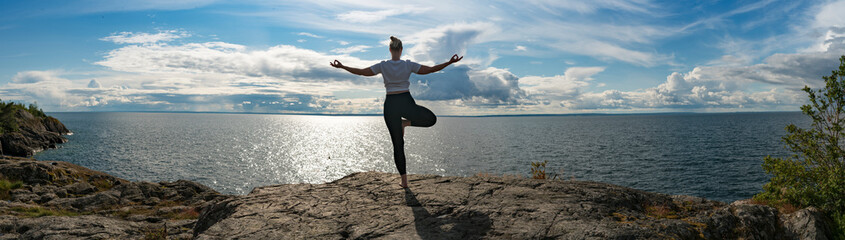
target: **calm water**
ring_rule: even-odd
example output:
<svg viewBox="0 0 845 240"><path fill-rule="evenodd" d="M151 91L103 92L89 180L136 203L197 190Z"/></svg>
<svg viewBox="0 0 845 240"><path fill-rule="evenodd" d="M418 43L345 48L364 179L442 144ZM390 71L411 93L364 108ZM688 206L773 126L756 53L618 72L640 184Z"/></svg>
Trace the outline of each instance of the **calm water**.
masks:
<svg viewBox="0 0 845 240"><path fill-rule="evenodd" d="M654 192L691 195L726 201L748 198L760 190L767 178L760 166L765 155L788 156L780 139L789 123L807 127L810 120L799 113L731 113L722 114L612 115L527 117L441 117L433 128L407 128L406 133L407 168L410 174L427 173L445 175L470 176L479 173L529 175L531 161L549 160L547 172L557 172L561 169L566 177L611 183ZM197 181L224 193L246 194L255 186L284 183L320 183L335 180L353 172L372 171L396 172L392 157L392 148L381 116L320 116L180 113L52 113L74 132L62 149L48 150L36 155L37 159L67 161L130 180L165 181L184 179Z"/></svg>

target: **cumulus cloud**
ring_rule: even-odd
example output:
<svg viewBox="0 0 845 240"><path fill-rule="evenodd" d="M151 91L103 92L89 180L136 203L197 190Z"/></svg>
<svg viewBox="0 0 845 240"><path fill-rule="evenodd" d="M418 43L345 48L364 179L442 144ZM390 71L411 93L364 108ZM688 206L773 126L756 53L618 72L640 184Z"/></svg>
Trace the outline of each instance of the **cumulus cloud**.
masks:
<svg viewBox="0 0 845 240"><path fill-rule="evenodd" d="M490 23L484 22L478 22L474 23L460 23L441 26L424 30L407 37L407 42L414 44L406 53L410 59L423 63L433 64L442 62L447 60L454 54L463 55L469 45L482 36L495 34L499 30L496 26Z"/></svg>
<svg viewBox="0 0 845 240"><path fill-rule="evenodd" d="M608 90L598 93L585 93L577 99L561 101L560 105L575 110L617 110L621 109L634 110L699 109L727 109L731 110L744 109L771 110L782 109L778 107L791 106L799 102L806 97L795 91L773 89L769 91L749 93L741 91L731 91L719 89L709 89L704 86L695 86L688 92L673 93L660 91L663 89L651 88L641 91L630 91Z"/></svg>
<svg viewBox="0 0 845 240"><path fill-rule="evenodd" d="M383 89L377 78L360 78L330 67L327 62L338 59L351 66L369 66L376 62L342 55L332 55L287 45L280 45L262 49L249 49L241 45L222 42L205 42L178 44L138 41L137 43L119 47L107 53L102 60L93 63L117 71L94 79L67 79L52 71L21 72L14 78L13 83L2 87L0 91L20 99L38 99L47 108L66 110L135 110L285 112L380 113L383 99L362 97L342 99L332 97L334 92L361 89L383 96ZM422 76L414 76L413 80L420 101L458 100L460 105L515 105L527 97L518 85L518 78L505 69L485 68L479 66L457 65L439 73ZM464 47L472 38L466 38L461 28L451 28L438 39L454 39L443 43ZM441 47L437 43L422 41L418 46ZM343 53L368 47L354 46L348 50L334 52ZM454 88L454 83L465 87Z"/></svg>
<svg viewBox="0 0 845 240"><path fill-rule="evenodd" d="M70 80L57 76L58 71L26 71L17 73L13 78L11 82L0 88L0 95L9 100L17 100L36 101L44 107L60 106L69 103L82 101L66 94L66 89L74 84Z"/></svg>
<svg viewBox="0 0 845 240"><path fill-rule="evenodd" d="M821 77L827 74L833 69L838 68L839 62L834 60L845 54L845 35L824 40L828 44L819 52L804 52L787 54L783 53L776 53L764 59L762 63L750 65L706 66L696 68L688 74L701 81L732 83L745 83L756 82L787 86L793 88L798 88L808 85L815 87L819 86Z"/></svg>
<svg viewBox="0 0 845 240"><path fill-rule="evenodd" d="M824 32L821 37L817 39L813 45L803 50L805 52L824 52L828 51L832 47L841 47L841 41L845 35L845 27L829 26L831 27L823 28Z"/></svg>
<svg viewBox="0 0 845 240"><path fill-rule="evenodd" d="M447 100L460 100L460 104L494 106L519 104L526 101L526 94L518 85L519 78L506 69L487 67L465 61L436 73L425 75L411 75L412 89L417 99L424 100L440 101ZM454 54L463 55L469 45L482 35L494 34L499 30L490 23L478 22L476 23L462 23L440 26L425 30L413 35L406 37L404 41L413 45L407 52L408 58L423 64L434 64L441 63L447 60Z"/></svg>
<svg viewBox="0 0 845 240"><path fill-rule="evenodd" d="M522 77L518 80L525 90L535 95L542 95L543 97L562 98L568 99L576 97L580 94L580 89L589 85L589 81L593 80L592 76L605 70L605 67L571 67L566 70L564 74L551 77L531 76Z"/></svg>
<svg viewBox="0 0 845 240"><path fill-rule="evenodd" d="M140 73L207 73L230 74L249 77L269 77L291 81L321 82L334 81L350 81L358 78L331 67L327 64L336 59L353 66L370 66L376 61L366 61L345 55L328 55L311 50L288 45L280 45L271 47L265 50L248 51L245 46L221 42L206 42L204 43L191 43L180 45L134 45L122 47L109 52L103 60L95 63L118 71Z"/></svg>
<svg viewBox="0 0 845 240"><path fill-rule="evenodd" d="M287 45L281 45L259 50L248 50L245 46L221 42L209 42L178 44L165 44L159 41L140 41L110 51L101 61L94 63L115 71L98 75L97 79L67 79L62 71L33 71L19 72L10 83L0 87L0 95L9 100L38 101L45 109L68 111L103 110L223 111L232 111L338 113L376 113L375 108L381 106L372 98L350 99L338 99L332 96L333 92L359 89L363 91L380 88L376 78L364 79L330 67L328 63L332 60L338 59L349 65L364 66L376 63L344 55L331 55ZM89 75L87 73L66 73L71 76ZM146 36L143 34L131 34L131 36Z"/></svg>
<svg viewBox="0 0 845 240"><path fill-rule="evenodd" d="M191 35L183 31L172 30L162 31L153 34L149 33L143 33L123 32L112 34L111 36L100 38L100 40L112 42L118 44L148 44L160 42L166 42L181 38L189 37Z"/></svg>
<svg viewBox="0 0 845 240"><path fill-rule="evenodd" d="M815 88L823 87L822 76L829 75L831 70L839 66L837 59L845 53L845 29L828 20L837 16L829 16L827 9L836 9L841 2L829 3L818 15L815 21L819 31L823 32L811 47L792 53L776 53L768 55L758 63L751 63L754 57L736 54L747 52L748 46L734 46L739 42L731 41L733 45L723 48L729 53L703 66L698 66L687 72L675 72L668 75L664 82L654 87L630 91L608 90L600 92L569 91L570 95L559 102L563 108L574 110L619 110L716 109L792 110L806 101L806 95L799 89L806 85ZM772 41L764 41L768 44L779 44L786 40L776 39ZM525 77L520 80L521 84L531 82L531 78ZM523 88L532 93L532 86ZM573 84L575 89L585 84Z"/></svg>
<svg viewBox="0 0 845 240"><path fill-rule="evenodd" d="M804 86L821 87L822 78L839 65L838 57L844 54L844 48L831 48L825 53L815 53L775 54L765 59L763 63L747 66L729 66L697 67L686 73L675 72L666 77L666 81L655 87L637 91L625 91L609 90L599 93L584 93L573 98L561 101L561 105L571 109L705 109L721 108L728 109L757 108L768 109L786 106L802 105L806 97L799 89ZM754 84L763 84L774 87L766 91L747 91Z"/></svg>
<svg viewBox="0 0 845 240"><path fill-rule="evenodd" d="M213 74L190 74L156 73L139 75L135 74L121 74L106 76L93 80L81 79L72 81L47 71L42 80L28 82L6 84L0 88L0 95L9 100L37 101L44 109L66 111L84 111L88 110L107 111L113 110L128 111L217 111L250 112L307 113L376 113L380 111L380 102L374 98L346 99L337 99L329 93L301 91L296 89L307 89L307 86L298 86L260 78L243 78ZM122 83L123 85L105 88L98 86L100 81ZM40 73L21 73L21 75L37 75Z"/></svg>
<svg viewBox="0 0 845 240"><path fill-rule="evenodd" d="M459 99L472 104L494 105L511 104L517 104L526 97L525 92L518 87L518 77L506 70L491 67L484 69L473 69L468 66L454 66L437 73L425 75L415 75L410 79L416 84L412 84L412 90L416 98L422 100L454 100Z"/></svg>
<svg viewBox="0 0 845 240"><path fill-rule="evenodd" d="M90 88L101 88L101 84L95 79L93 79L88 83L87 87Z"/></svg>
<svg viewBox="0 0 845 240"><path fill-rule="evenodd" d="M560 108L572 111L592 111L596 110L613 111L623 110L640 111L683 109L705 110L722 109L738 110L742 109L755 110L793 109L806 101L806 95L798 89L806 85L817 88L822 86L823 82L821 77L829 74L830 70L839 67L838 57L845 54L845 37L831 37L827 36L824 51L810 51L787 54L783 53L773 54L757 64L742 64L747 61L735 61L729 64L721 64L713 66L698 66L687 72L675 72L668 75L664 82L654 87L631 91L609 90L598 92L586 91L594 75L605 70L601 67L570 67L563 76L546 77L528 76L519 79L520 86L533 98L544 102L548 101L557 102ZM723 56L722 60L732 60Z"/></svg>

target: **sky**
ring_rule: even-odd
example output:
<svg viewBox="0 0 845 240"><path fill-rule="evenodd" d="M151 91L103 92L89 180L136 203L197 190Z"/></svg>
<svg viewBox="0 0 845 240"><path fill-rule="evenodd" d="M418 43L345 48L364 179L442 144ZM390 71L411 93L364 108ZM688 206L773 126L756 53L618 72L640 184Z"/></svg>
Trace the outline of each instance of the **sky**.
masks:
<svg viewBox="0 0 845 240"><path fill-rule="evenodd" d="M690 112L796 111L808 101L803 86L822 87L823 77L839 66L839 58L845 51L845 1L723 1L577 0L475 1L280 1L258 0L232 1L198 0L175 1L163 0L87 0L79 1L0 1L0 100L36 103L46 111L171 111L348 114L381 114L385 93L382 76L360 77L328 65L336 59L348 66L364 68L390 58L387 45L392 34L404 41L403 58L431 66L447 61L455 53L466 58L438 73L411 76L411 92L418 103L441 115L495 115L528 114Z"/></svg>

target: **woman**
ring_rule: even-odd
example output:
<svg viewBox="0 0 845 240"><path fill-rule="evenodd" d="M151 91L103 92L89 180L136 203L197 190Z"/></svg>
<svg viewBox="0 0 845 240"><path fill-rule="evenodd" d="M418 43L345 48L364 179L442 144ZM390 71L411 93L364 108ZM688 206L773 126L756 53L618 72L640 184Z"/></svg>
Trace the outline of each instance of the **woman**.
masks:
<svg viewBox="0 0 845 240"><path fill-rule="evenodd" d="M463 58L456 54L447 62L431 67L423 65L407 60L400 60L403 48L401 41L397 38L391 35L389 49L392 59L378 63L368 68L361 69L345 66L337 60L329 64L334 67L342 68L353 74L364 76L372 76L381 73L383 77L387 93L384 105L384 119L390 134L393 145L394 160L401 177L401 188L408 188L405 165L406 160L404 150L404 128L408 126L425 127L434 126L437 117L428 109L416 104L409 91L409 79L411 72L422 75L439 71L451 64L459 61Z"/></svg>

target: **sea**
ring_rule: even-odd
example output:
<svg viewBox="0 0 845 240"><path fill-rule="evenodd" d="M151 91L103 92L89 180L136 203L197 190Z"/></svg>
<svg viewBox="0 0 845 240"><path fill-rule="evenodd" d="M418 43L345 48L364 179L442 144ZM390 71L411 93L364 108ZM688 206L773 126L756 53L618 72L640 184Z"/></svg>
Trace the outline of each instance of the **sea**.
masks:
<svg viewBox="0 0 845 240"><path fill-rule="evenodd" d="M782 141L787 124L809 127L811 120L799 112L768 112L762 113L599 114L595 115L468 117L439 117L436 125L429 128L408 127L405 134L408 173L455 176L494 175L531 175L531 162L546 162L547 176L557 179L605 182L652 192L689 195L727 202L749 198L760 191L769 178L760 165L766 156L781 157L791 156ZM63 122L73 133L60 148L43 151L35 155L35 159L65 161L134 181L172 181L183 179L199 182L225 194L247 194L255 187L276 184L331 182L354 172L369 171L396 172L389 134L381 116L343 116L205 113L93 112L74 113L48 113Z"/></svg>

